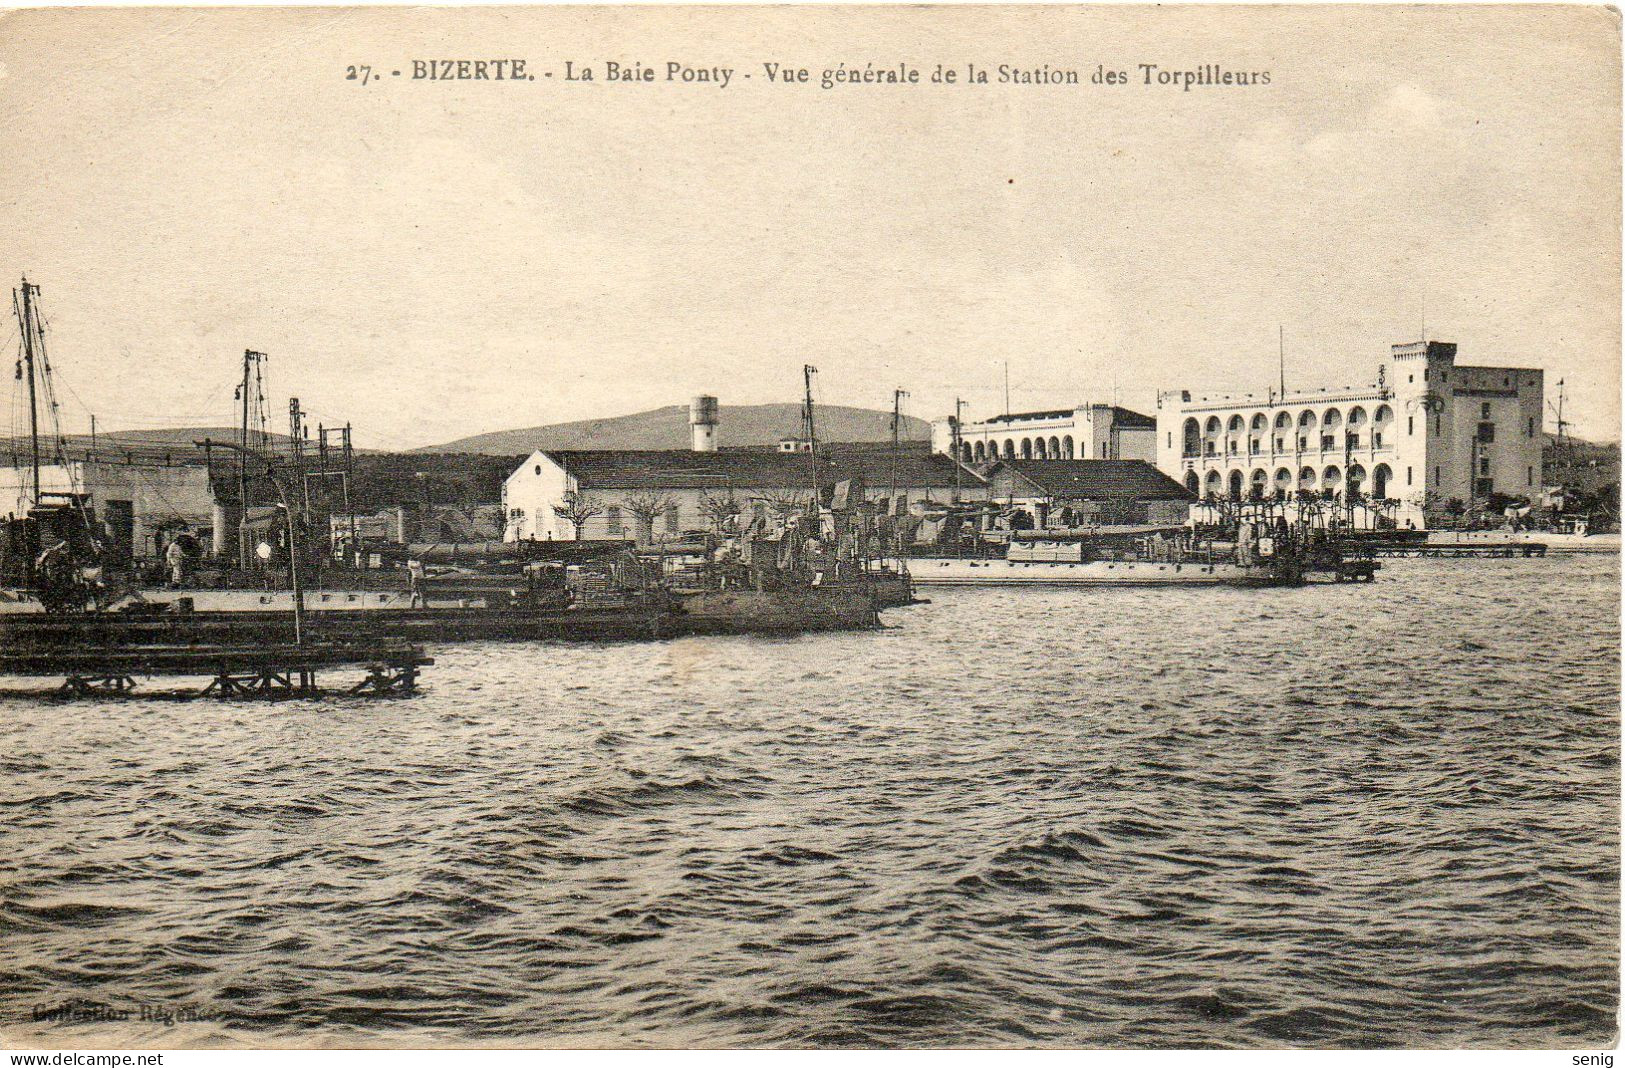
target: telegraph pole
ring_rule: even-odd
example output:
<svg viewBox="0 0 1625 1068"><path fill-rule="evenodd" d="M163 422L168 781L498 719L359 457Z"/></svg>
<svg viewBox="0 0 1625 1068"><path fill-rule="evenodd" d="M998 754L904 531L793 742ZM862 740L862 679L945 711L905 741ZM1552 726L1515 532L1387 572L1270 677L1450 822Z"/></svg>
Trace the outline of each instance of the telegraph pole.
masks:
<svg viewBox="0 0 1625 1068"><path fill-rule="evenodd" d="M291 397L289 403L289 413L291 452L295 474L300 484L299 495L302 501L302 514L308 524L310 507L308 487L303 470L304 462L303 414L298 397Z"/></svg>
<svg viewBox="0 0 1625 1068"><path fill-rule="evenodd" d="M1284 404L1285 388L1284 361L1284 324L1279 324L1278 328L1279 332L1279 376L1280 402Z"/></svg>

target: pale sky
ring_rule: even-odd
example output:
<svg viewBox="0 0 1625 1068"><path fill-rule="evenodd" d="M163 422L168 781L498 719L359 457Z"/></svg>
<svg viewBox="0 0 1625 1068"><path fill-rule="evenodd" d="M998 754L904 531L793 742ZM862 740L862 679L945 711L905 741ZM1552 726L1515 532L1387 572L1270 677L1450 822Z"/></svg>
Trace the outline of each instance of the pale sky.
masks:
<svg viewBox="0 0 1625 1068"><path fill-rule="evenodd" d="M84 429L86 404L104 429L228 422L242 349L265 350L277 430L293 392L317 420L354 423L360 445L408 448L480 432L637 411L712 392L727 405L799 400L801 364L816 364L821 401L885 408L901 386L909 414L939 418L962 396L972 418L999 413L1007 359L1016 409L1112 400L1150 412L1158 388L1263 390L1276 380L1277 326L1285 325L1289 388L1368 382L1388 345L1428 335L1459 342L1461 362L1537 366L1566 381L1574 433L1616 440L1619 426L1619 39L1616 15L1598 7L965 9L133 10L21 12L0 29L0 269L41 284L68 431ZM1082 86L816 85L827 66L917 66L1045 65L1079 70ZM524 57L535 82L412 82L412 59ZM1270 72L1269 86L1179 88L1140 85L1138 63ZM655 84L564 84L564 60L602 70L605 59L655 66ZM668 60L735 69L728 88L663 81ZM768 84L763 62L811 67L814 85ZM1127 88L1090 85L1097 64L1131 73ZM347 64L370 64L385 80L365 88L344 78Z"/></svg>

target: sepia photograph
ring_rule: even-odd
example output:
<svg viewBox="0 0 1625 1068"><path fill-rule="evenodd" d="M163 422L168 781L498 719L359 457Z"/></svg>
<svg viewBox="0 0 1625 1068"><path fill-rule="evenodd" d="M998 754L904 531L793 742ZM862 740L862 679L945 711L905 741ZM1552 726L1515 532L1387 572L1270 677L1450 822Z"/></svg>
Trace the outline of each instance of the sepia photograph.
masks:
<svg viewBox="0 0 1625 1068"><path fill-rule="evenodd" d="M587 5L55 8L0 14L0 269L13 298L0 338L9 384L0 473L0 1044L9 1065L240 1065L248 1050L1086 1050L1521 1051L1540 1065L1612 1068L1620 1008L1621 29L1619 9L1598 5Z"/></svg>

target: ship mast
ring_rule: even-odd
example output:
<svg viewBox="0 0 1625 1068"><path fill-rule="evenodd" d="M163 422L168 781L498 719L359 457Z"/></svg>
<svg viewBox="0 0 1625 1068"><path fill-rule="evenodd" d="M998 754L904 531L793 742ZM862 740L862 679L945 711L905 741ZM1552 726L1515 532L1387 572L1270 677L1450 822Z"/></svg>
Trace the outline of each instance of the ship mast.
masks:
<svg viewBox="0 0 1625 1068"><path fill-rule="evenodd" d="M818 370L810 364L804 366L804 403L802 417L803 438L807 441L811 476L810 480L812 491L811 514L816 520L821 506L821 481L818 463L818 452L812 392L812 377Z"/></svg>
<svg viewBox="0 0 1625 1068"><path fill-rule="evenodd" d="M14 310L19 320L23 361L27 375L30 421L32 506L38 509L41 499L40 486L41 470L36 378L35 346L37 329L37 313L32 299L38 292L38 287L28 283L24 276L20 290L14 290Z"/></svg>
<svg viewBox="0 0 1625 1068"><path fill-rule="evenodd" d="M266 359L265 354L251 350L244 350L242 380L237 390L241 405L237 458L237 473L239 505L238 540L239 567L246 571L250 566L248 494L247 490L248 476L246 459L249 454L250 398L251 385L257 385L259 381L257 374L261 361ZM262 401L260 397L256 397L256 408Z"/></svg>
<svg viewBox="0 0 1625 1068"><path fill-rule="evenodd" d="M887 514L892 514L895 507L897 492L897 477L900 443L901 399L909 395L907 391L897 387L894 391L894 403L891 421L891 450L890 481L888 487L888 501Z"/></svg>

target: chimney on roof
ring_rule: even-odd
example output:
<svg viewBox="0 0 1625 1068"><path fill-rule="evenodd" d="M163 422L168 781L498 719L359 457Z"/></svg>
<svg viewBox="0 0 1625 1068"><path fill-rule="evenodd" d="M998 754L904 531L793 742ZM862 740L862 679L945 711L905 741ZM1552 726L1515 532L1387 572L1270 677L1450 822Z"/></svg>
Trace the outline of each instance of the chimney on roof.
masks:
<svg viewBox="0 0 1625 1068"><path fill-rule="evenodd" d="M694 398L691 403L689 421L691 426L692 452L717 452L717 427L719 420L719 406L716 396L701 395Z"/></svg>

